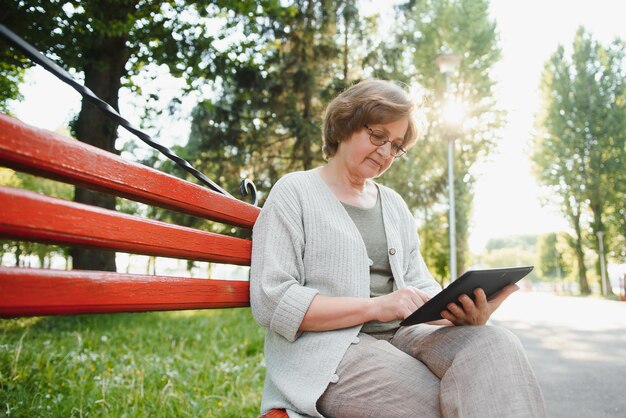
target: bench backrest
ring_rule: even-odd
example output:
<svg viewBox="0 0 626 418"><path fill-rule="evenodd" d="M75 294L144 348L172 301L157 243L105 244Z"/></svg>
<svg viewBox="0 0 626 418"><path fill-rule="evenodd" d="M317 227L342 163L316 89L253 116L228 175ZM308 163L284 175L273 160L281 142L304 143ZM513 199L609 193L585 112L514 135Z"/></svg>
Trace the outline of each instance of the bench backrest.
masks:
<svg viewBox="0 0 626 418"><path fill-rule="evenodd" d="M244 228L252 228L260 209L254 206L133 162L127 161L116 155L61 135L29 126L16 119L0 114L0 165L13 169L191 215ZM9 187L0 187L0 238L96 248L148 255L241 265L250 265L251 243L247 240L121 213ZM13 267L0 267L0 317L18 316L215 308L249 306L248 281L238 281L86 271L71 271Z"/></svg>

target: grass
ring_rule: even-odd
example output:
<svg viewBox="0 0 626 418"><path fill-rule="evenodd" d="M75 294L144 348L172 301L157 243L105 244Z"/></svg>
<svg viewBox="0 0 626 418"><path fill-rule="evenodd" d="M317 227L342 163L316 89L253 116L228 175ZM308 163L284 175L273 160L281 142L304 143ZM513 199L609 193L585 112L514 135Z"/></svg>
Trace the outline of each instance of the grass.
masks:
<svg viewBox="0 0 626 418"><path fill-rule="evenodd" d="M265 369L263 359L263 331L253 320L249 309L227 309L221 310L134 314L94 315L0 320L0 416L23 417L49 416L60 417L253 417L258 415Z"/></svg>

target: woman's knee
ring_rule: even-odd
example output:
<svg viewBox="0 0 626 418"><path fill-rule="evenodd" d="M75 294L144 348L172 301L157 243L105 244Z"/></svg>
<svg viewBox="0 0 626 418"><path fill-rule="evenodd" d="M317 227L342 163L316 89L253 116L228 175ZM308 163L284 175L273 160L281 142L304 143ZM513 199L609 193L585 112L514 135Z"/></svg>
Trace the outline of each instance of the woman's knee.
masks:
<svg viewBox="0 0 626 418"><path fill-rule="evenodd" d="M523 352L523 348L519 339L514 333L507 329L499 326L493 326L489 325L475 327L472 337L466 349L476 352L500 354L518 352Z"/></svg>
<svg viewBox="0 0 626 418"><path fill-rule="evenodd" d="M521 345L519 338L512 332L509 329L499 326L488 325L481 327L485 339L495 345L505 345L516 346L516 347Z"/></svg>

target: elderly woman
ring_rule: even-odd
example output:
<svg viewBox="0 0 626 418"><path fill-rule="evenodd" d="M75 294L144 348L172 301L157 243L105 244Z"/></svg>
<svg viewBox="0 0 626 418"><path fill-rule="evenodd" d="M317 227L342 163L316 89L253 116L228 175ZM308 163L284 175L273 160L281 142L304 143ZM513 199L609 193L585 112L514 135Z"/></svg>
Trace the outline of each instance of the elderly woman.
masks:
<svg viewBox="0 0 626 418"><path fill-rule="evenodd" d="M265 343L267 372L261 411L277 408L286 409L291 417L309 416L350 417L426 417L449 416L484 417L533 417L545 415L541 393L520 343L514 335L504 329L485 325L490 315L518 286L510 285L489 302L480 288L476 292L476 301L462 296L459 306L450 306L438 323L400 327L398 323L441 290L429 272L420 253L420 244L414 221L403 199L394 191L372 180L387 171L418 139L413 104L403 89L391 82L370 79L350 87L329 104L325 114L323 150L328 163L313 170L288 174L275 184L254 227L251 272L251 304L254 318L267 329Z"/></svg>

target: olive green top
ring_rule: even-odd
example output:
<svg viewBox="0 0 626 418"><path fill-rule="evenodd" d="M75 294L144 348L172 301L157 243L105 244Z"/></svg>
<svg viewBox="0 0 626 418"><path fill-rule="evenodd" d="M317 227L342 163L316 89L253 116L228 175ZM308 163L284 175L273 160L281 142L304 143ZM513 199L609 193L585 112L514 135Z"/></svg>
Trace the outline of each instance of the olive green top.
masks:
<svg viewBox="0 0 626 418"><path fill-rule="evenodd" d="M342 202L342 204L355 224L361 235L364 242L369 259L370 267L370 297L376 297L388 294L395 291L393 275L390 264L380 198L378 197L375 205L371 208L366 209L350 205ZM398 328L401 320L384 323L376 321L367 322L363 325L362 332L368 333L387 332Z"/></svg>

